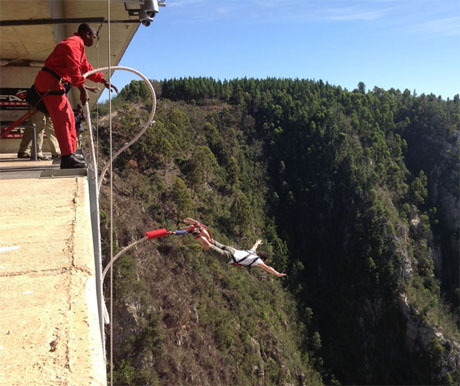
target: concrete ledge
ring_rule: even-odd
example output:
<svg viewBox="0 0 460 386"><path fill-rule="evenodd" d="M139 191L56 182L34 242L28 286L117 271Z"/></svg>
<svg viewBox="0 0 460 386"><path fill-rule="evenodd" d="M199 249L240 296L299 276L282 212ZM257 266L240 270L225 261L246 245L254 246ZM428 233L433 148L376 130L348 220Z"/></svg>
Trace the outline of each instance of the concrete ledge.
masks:
<svg viewBox="0 0 460 386"><path fill-rule="evenodd" d="M11 180L0 180L0 199L3 204L0 216L0 385L52 384L63 385L106 385L106 370L99 326L89 200L87 179L83 177L74 178Z"/></svg>
<svg viewBox="0 0 460 386"><path fill-rule="evenodd" d="M0 180L11 179L40 178L70 177L87 176L87 169L60 169L60 159L36 161L28 159L18 159L16 154L10 154L0 154Z"/></svg>
<svg viewBox="0 0 460 386"><path fill-rule="evenodd" d="M87 169L85 168L80 169L74 168L76 169L48 169L41 172L40 177L43 178L64 177L86 176L87 176Z"/></svg>

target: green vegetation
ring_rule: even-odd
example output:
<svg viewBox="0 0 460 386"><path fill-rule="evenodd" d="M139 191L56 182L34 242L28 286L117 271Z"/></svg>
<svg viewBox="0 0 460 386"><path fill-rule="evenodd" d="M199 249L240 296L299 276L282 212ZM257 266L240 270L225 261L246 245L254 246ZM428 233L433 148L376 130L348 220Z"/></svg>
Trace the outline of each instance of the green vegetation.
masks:
<svg viewBox="0 0 460 386"><path fill-rule="evenodd" d="M459 339L459 221L451 216L459 199L460 154L458 141L460 126L460 98L445 101L432 95L417 96L407 91L374 89L366 92L364 83L352 91L310 80L270 79L242 79L222 82L206 78L188 78L154 83L160 96L155 125L116 162L116 204L125 221L116 224L115 239L120 246L141 237L147 227L174 227L181 218L190 214L207 222L217 240L248 248L256 238L264 238L265 248L273 257L269 263L288 274L286 281L274 280L257 271L220 265L187 238L169 238L139 249L134 259L118 261L115 270L119 283L116 297L121 326L115 332L123 348L117 352L116 376L121 384L247 384L318 383L375 384L457 384L460 373L447 359L454 348L448 339ZM115 140L122 144L147 113L140 101L151 104L140 82L131 82L113 102L121 108L114 119ZM442 331L444 339L425 344L422 336L408 334L414 325ZM131 320L122 316L134 305L137 311ZM132 207L130 212L124 209L128 201ZM177 299L164 294L172 291ZM103 141L102 152L109 147Z"/></svg>

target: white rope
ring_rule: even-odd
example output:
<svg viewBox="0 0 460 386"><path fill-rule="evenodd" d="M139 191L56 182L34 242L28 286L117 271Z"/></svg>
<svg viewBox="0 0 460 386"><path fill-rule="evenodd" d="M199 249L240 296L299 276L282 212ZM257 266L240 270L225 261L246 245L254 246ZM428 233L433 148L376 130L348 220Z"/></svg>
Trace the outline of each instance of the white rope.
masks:
<svg viewBox="0 0 460 386"><path fill-rule="evenodd" d="M113 161L125 150L137 141L154 122L155 124L154 117L156 109L156 97L154 89L150 81L141 73L131 68L123 66L113 66L112 69L115 70L123 70L131 72L137 75L142 78L148 87L152 97L152 107L147 121L141 130L129 142L124 144L113 156L111 160L107 161L102 170L99 176L98 189L100 190L104 176ZM95 73L109 70L109 66L93 70L83 75L86 79L86 77Z"/></svg>
<svg viewBox="0 0 460 386"><path fill-rule="evenodd" d="M99 156L99 103L96 103L96 156L96 163L98 162ZM100 43L99 33L102 28L102 22L99 27L97 32L97 36L98 36L96 45L97 51L97 67L101 66L100 65L100 58L99 41Z"/></svg>
<svg viewBox="0 0 460 386"><path fill-rule="evenodd" d="M124 248L116 255L113 258L105 268L102 274L102 279L104 282L104 279L108 270L112 267L115 262L121 255L129 250L138 244L147 240L149 239L147 237L143 237L143 238L136 241Z"/></svg>

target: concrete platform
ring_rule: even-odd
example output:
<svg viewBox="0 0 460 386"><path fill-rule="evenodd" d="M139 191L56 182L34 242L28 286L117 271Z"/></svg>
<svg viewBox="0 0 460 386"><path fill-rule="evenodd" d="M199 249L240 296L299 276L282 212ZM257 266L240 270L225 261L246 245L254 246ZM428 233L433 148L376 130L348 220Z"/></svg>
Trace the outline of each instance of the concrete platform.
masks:
<svg viewBox="0 0 460 386"><path fill-rule="evenodd" d="M87 177L52 178L0 179L0 257L0 385L106 385L106 370L99 324L88 186ZM42 166L53 168L52 161L37 161ZM35 162L25 160L33 167ZM0 175L11 173L2 171ZM0 168L5 166L0 161Z"/></svg>

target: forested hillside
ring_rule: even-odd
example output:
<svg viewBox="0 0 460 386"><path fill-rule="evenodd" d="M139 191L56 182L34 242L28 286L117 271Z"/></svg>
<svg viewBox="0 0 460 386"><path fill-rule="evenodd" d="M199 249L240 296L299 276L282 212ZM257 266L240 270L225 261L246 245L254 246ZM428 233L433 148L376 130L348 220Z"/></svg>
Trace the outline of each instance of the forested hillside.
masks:
<svg viewBox="0 0 460 386"><path fill-rule="evenodd" d="M459 286L460 204L460 99L449 100L397 90L367 89L362 83L353 91L315 81L282 79L217 81L205 78L153 82L159 98L155 123L139 141L115 162L114 192L115 210L114 238L118 249L142 237L146 230L163 227L174 229L185 215L198 218L209 225L215 238L246 249L258 238L264 238L264 248L273 255L270 264L289 275L281 280L256 270L222 265L201 249L190 236L168 238L142 245L114 265L115 311L114 322L115 384L259 385L302 384L458 384L460 380ZM146 86L133 80L115 99L113 120L115 148L137 130L151 103ZM108 184L103 185L103 230L108 241ZM101 153L107 158L107 116L100 119ZM102 117L107 106L100 107Z"/></svg>

